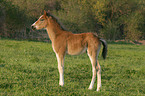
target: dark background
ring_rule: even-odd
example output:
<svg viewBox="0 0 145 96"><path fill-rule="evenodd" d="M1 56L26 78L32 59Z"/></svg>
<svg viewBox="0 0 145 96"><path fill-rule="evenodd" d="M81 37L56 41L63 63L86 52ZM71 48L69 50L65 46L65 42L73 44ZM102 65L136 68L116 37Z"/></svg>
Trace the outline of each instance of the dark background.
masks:
<svg viewBox="0 0 145 96"><path fill-rule="evenodd" d="M96 32L99 36L111 41L120 40L132 40L132 41L145 39L145 0L1 0L0 3L0 38L24 39L30 40L34 40L45 41L49 40L48 35L47 37L47 32L43 30L36 31L32 31L30 27L32 23L33 23L38 19L40 15L42 15L44 10L50 10L54 16L55 15L58 18L65 27L68 30L74 32L72 33Z"/></svg>

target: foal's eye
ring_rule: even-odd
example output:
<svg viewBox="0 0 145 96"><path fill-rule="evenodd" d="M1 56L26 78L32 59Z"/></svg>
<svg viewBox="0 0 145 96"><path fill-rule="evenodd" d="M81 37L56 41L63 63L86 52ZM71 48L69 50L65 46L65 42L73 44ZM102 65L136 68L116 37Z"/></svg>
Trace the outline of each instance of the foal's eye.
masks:
<svg viewBox="0 0 145 96"><path fill-rule="evenodd" d="M40 19L40 21L44 21L46 19Z"/></svg>

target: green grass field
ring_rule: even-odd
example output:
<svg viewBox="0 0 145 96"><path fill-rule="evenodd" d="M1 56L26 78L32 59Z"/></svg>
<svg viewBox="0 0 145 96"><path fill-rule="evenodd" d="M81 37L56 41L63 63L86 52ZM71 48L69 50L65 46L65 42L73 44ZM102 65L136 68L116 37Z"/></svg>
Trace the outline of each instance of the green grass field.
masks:
<svg viewBox="0 0 145 96"><path fill-rule="evenodd" d="M97 84L95 83L93 90L88 90L89 85L91 81L92 75L91 64L87 54L84 54L76 56L72 56L66 55L65 60L65 68L64 77L65 83L64 87L60 87L58 81L59 81L59 77L56 58L50 43L39 42L25 41L19 41L2 39L0 42L0 95L3 96L11 95L18 96L36 96L40 95L45 96L49 95L72 96L145 96L145 45L135 45L123 43L122 44L108 43L108 53L107 58L104 62L100 53L99 58L100 64L102 68L102 88L100 92L96 91Z"/></svg>

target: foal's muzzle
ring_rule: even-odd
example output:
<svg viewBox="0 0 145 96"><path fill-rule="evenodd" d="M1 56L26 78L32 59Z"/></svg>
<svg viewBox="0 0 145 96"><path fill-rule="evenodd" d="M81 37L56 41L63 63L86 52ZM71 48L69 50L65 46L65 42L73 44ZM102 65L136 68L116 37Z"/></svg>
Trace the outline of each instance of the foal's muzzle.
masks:
<svg viewBox="0 0 145 96"><path fill-rule="evenodd" d="M36 27L32 25L31 28L34 30L36 30Z"/></svg>

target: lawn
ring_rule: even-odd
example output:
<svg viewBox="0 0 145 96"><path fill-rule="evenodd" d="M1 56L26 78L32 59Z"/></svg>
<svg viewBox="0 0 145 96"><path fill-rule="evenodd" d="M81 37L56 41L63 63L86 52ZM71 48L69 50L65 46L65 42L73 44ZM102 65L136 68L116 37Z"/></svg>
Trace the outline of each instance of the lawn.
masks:
<svg viewBox="0 0 145 96"><path fill-rule="evenodd" d="M0 95L3 96L11 95L18 96L30 96L39 95L46 96L50 95L67 96L121 96L145 96L145 45L135 45L124 43L108 43L108 53L107 58L104 62L100 53L99 59L102 70L102 88L100 92L96 91L97 84L95 83L93 90L88 90L89 84L90 84L92 75L91 64L87 54L83 54L78 56L72 56L66 55L65 60L65 68L64 77L65 83L64 87L60 87L58 81L59 81L59 77L56 58L50 43L41 42L25 41L18 41L14 40L2 39L0 42Z"/></svg>

